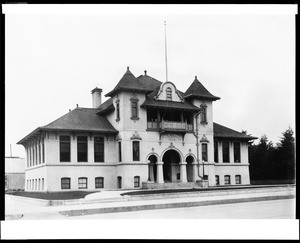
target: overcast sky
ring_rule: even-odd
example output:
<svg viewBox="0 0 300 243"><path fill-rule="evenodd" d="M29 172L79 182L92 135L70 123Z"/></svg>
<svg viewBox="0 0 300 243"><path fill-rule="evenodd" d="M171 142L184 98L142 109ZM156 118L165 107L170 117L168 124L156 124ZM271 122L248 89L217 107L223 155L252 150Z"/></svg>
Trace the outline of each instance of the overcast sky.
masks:
<svg viewBox="0 0 300 243"><path fill-rule="evenodd" d="M212 94L222 98L214 102L213 111L214 121L237 131L246 130L254 136L259 137L265 133L274 144L278 142L282 132L290 127L295 130L295 15L257 15L249 14L243 15L213 14L169 14L168 12L159 14L128 14L117 6L118 14L56 14L6 14L5 31L6 70L5 85L5 155L10 156L10 144L12 144L13 156L25 157L25 151L22 145L15 144L38 127L48 124L76 107L92 107L91 90L97 86L103 89L103 102L107 99L104 95L112 90L125 72L128 65L135 76L139 76L147 70L148 75L165 82L164 21L167 21L168 76L178 89L184 92L189 86L197 75L198 79Z"/></svg>

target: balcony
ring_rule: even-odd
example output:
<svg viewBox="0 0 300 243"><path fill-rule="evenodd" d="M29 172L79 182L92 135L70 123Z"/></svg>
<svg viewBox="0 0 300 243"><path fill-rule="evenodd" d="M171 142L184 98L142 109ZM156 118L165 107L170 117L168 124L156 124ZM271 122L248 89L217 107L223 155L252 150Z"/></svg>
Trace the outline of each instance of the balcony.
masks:
<svg viewBox="0 0 300 243"><path fill-rule="evenodd" d="M177 122L163 121L159 123L155 122L147 122L147 129L150 130L156 130L178 132L192 132L193 130L193 126L192 124L188 124L184 122Z"/></svg>

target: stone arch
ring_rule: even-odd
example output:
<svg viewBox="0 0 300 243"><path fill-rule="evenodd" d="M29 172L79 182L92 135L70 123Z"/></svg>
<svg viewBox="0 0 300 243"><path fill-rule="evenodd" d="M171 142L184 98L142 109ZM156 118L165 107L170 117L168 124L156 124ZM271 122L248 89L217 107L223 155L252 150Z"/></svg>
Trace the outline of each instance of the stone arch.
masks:
<svg viewBox="0 0 300 243"><path fill-rule="evenodd" d="M160 157L161 159L162 160L165 153L169 150L174 150L179 153L180 157L180 162L182 162L184 157L181 151L174 146L170 146L162 152Z"/></svg>
<svg viewBox="0 0 300 243"><path fill-rule="evenodd" d="M194 164L196 161L196 157L192 154L190 153L186 155L184 160L187 164L186 165L187 177L187 181L189 182L193 182L194 175L195 171L193 170Z"/></svg>
<svg viewBox="0 0 300 243"><path fill-rule="evenodd" d="M158 154L154 153L151 153L147 155L148 167L148 181L151 181L156 182L157 180L157 163L159 160L159 158Z"/></svg>
<svg viewBox="0 0 300 243"><path fill-rule="evenodd" d="M176 182L180 180L180 164L182 161L182 155L180 151L176 149L172 148L170 148L165 151L164 152L162 156L163 166L163 173L164 181L167 182Z"/></svg>

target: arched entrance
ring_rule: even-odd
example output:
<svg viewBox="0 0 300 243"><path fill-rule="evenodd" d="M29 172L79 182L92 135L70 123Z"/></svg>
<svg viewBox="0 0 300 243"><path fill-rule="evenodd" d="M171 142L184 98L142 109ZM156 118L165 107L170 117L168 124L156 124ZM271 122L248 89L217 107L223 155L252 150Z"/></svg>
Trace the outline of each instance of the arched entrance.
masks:
<svg viewBox="0 0 300 243"><path fill-rule="evenodd" d="M157 164L156 164L158 160L156 155L150 155L148 158L149 162L148 167L148 181L152 181L156 182L157 180Z"/></svg>
<svg viewBox="0 0 300 243"><path fill-rule="evenodd" d="M179 153L175 150L171 150L173 149L166 151L163 156L162 161L164 162L163 167L163 174L164 182L175 182L180 180L180 166L179 164L181 160L181 157Z"/></svg>
<svg viewBox="0 0 300 243"><path fill-rule="evenodd" d="M193 182L193 167L192 163L194 162L194 157L190 155L186 157L186 161L187 163L186 167L187 173L187 181L189 182Z"/></svg>

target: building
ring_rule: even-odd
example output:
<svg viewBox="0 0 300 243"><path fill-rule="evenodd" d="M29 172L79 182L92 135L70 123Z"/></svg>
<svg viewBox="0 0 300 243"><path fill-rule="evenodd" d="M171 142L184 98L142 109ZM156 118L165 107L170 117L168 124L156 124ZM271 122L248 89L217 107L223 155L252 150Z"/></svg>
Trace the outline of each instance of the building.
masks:
<svg viewBox="0 0 300 243"><path fill-rule="evenodd" d="M105 95L110 98L102 104L102 89L96 88L91 91L93 108L76 108L46 126L39 127L18 142L25 147L27 155L26 180L26 190L54 191L69 190L88 190L150 188L193 186L245 185L250 184L248 156L248 141L256 138L213 122L213 102L221 99L211 94L196 78L184 93L179 91L173 82L161 82L149 76L146 71L143 75L136 77L128 69L114 89Z"/></svg>
<svg viewBox="0 0 300 243"><path fill-rule="evenodd" d="M5 190L24 190L25 188L25 166L26 162L25 158L14 157L10 156L12 157L5 157Z"/></svg>

